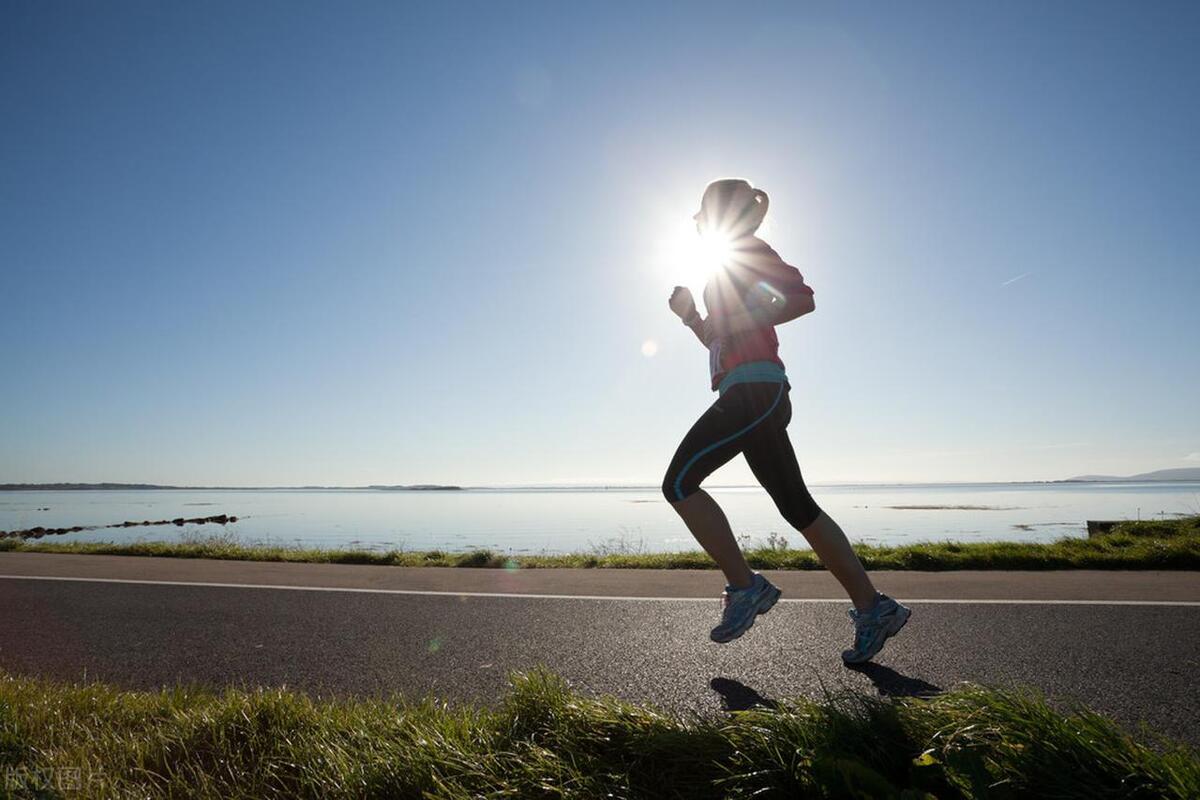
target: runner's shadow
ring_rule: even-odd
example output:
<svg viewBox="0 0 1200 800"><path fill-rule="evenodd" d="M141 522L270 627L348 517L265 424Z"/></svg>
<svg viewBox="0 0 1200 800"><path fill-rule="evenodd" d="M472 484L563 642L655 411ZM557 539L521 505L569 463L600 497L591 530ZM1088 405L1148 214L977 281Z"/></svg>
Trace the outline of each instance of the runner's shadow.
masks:
<svg viewBox="0 0 1200 800"><path fill-rule="evenodd" d="M776 709L779 704L775 701L764 697L756 691L736 680L720 677L715 677L710 683L710 687L722 697L724 711L741 711L756 708Z"/></svg>
<svg viewBox="0 0 1200 800"><path fill-rule="evenodd" d="M846 668L864 675L871 681L882 697L931 697L943 693L940 687L917 678L905 676L887 667L871 662L859 664L845 664Z"/></svg>

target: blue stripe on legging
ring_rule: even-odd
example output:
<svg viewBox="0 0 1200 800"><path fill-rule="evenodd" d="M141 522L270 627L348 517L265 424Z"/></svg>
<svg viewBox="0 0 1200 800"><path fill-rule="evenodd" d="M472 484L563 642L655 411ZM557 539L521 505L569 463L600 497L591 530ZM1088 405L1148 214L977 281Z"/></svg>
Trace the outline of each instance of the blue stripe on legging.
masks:
<svg viewBox="0 0 1200 800"><path fill-rule="evenodd" d="M769 409L752 423L738 432L704 448L692 457L682 468L674 484L674 488L679 500L685 499L682 492L681 484L688 470L702 457L708 453L748 432L767 418L775 410L788 384L781 383L777 396Z"/></svg>

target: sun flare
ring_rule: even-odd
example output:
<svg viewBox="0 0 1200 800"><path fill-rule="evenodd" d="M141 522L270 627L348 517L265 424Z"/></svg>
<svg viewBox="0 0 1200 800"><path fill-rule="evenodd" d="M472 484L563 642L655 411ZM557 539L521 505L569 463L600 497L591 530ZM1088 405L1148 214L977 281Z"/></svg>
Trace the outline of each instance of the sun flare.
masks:
<svg viewBox="0 0 1200 800"><path fill-rule="evenodd" d="M694 223L689 220L676 225L661 241L659 263L666 273L669 282L695 289L702 288L708 280L728 259L732 251L732 242L728 236L712 232L699 234Z"/></svg>

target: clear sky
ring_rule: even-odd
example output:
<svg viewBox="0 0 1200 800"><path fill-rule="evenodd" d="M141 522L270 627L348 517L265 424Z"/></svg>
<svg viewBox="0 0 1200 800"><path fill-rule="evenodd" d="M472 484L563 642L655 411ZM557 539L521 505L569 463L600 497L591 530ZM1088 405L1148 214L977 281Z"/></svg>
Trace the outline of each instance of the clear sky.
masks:
<svg viewBox="0 0 1200 800"><path fill-rule="evenodd" d="M657 483L679 439L710 401L705 352L665 307L678 267L670 246L710 178L742 175L771 193L765 236L816 290L817 312L779 329L795 410L791 434L809 482L1044 479L1200 465L1200 3L550 3L0 2L0 482L105 480L234 485L408 483ZM712 478L718 484L752 480L740 460Z"/></svg>

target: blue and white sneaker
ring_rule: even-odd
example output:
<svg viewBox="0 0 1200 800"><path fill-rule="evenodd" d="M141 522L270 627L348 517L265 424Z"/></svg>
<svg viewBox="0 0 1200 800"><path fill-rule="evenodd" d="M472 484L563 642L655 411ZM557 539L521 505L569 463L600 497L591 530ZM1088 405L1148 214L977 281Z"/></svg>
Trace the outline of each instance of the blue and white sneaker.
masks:
<svg viewBox="0 0 1200 800"><path fill-rule="evenodd" d="M850 609L849 615L855 624L855 638L853 648L843 651L842 656L845 663L854 664L867 662L880 652L888 638L898 633L908 620L912 611L886 595L879 593L875 606L870 611L861 613L854 609Z"/></svg>
<svg viewBox="0 0 1200 800"><path fill-rule="evenodd" d="M754 624L757 616L770 610L780 598L781 591L760 574L755 573L752 585L744 589L736 589L727 585L723 597L723 610L720 624L710 632L710 637L714 642L725 643L740 637Z"/></svg>

